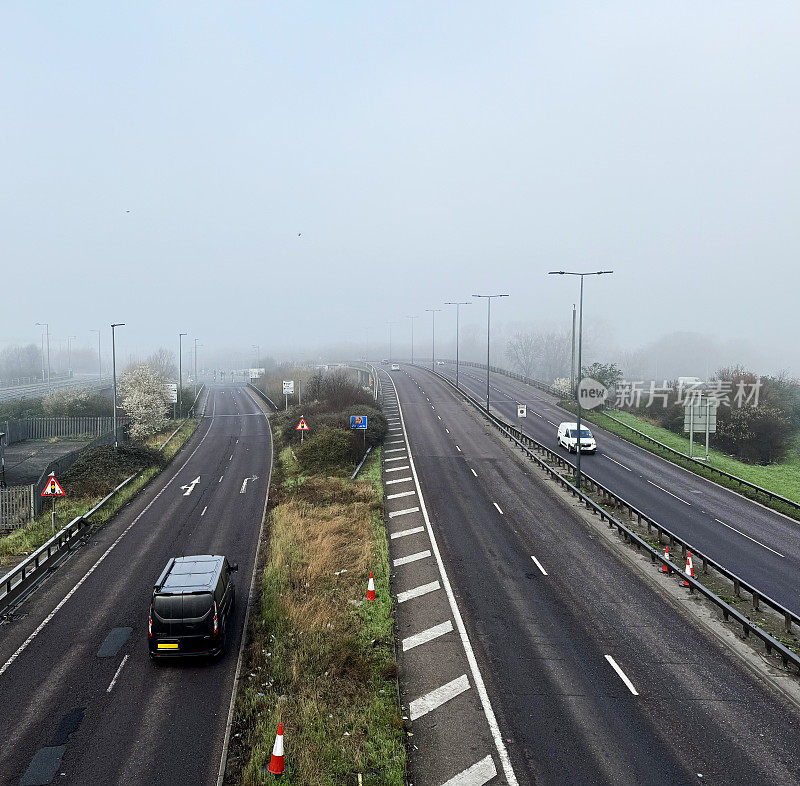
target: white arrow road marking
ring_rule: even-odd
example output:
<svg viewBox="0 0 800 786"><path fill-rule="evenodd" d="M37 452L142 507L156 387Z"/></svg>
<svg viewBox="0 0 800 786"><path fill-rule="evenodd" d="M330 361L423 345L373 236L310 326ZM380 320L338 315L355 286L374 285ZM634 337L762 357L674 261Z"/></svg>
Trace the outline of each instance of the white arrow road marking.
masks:
<svg viewBox="0 0 800 786"><path fill-rule="evenodd" d="M246 492L247 485L249 481L254 481L258 479L258 476L253 476L245 478L243 482L240 491L241 494L247 493Z"/></svg>
<svg viewBox="0 0 800 786"><path fill-rule="evenodd" d="M194 488L200 481L200 475L189 484L181 486L184 491L184 496L189 496L192 492Z"/></svg>

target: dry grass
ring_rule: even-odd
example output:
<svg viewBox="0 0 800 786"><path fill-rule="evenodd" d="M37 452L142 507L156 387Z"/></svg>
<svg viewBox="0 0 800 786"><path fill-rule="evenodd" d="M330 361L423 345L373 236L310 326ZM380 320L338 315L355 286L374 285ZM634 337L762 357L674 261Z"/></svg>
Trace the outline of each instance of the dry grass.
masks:
<svg viewBox="0 0 800 786"><path fill-rule="evenodd" d="M227 783L268 784L273 777L265 772L279 718L284 722L287 762L286 783L320 786L355 784L361 772L364 784L402 784L405 760L402 723L397 702L390 599L388 591L388 557L381 511L380 450L364 480L353 482L339 478L306 477L303 483L279 483L270 516L271 533L258 606L251 616L250 639L237 704ZM364 602L369 571L374 571L379 600ZM281 474L292 476L296 466L284 452Z"/></svg>

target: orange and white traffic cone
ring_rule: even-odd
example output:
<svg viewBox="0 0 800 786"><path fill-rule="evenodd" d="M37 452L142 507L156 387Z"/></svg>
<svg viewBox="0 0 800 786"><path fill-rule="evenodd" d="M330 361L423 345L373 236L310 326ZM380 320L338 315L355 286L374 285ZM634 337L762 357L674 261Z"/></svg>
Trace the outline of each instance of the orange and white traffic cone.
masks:
<svg viewBox="0 0 800 786"><path fill-rule="evenodd" d="M669 569L667 565L663 563L662 562L661 572L664 573L668 574L669 573ZM664 555L665 559L669 560L669 551L668 546L665 546Z"/></svg>
<svg viewBox="0 0 800 786"><path fill-rule="evenodd" d="M374 583L373 573L371 572L369 577L367 593L366 599L369 601L373 601L376 600L375 586Z"/></svg>
<svg viewBox="0 0 800 786"><path fill-rule="evenodd" d="M693 566L691 552L687 552L687 557L686 566L684 571L685 575L694 578ZM684 587L691 587L690 583L684 579L683 584Z"/></svg>
<svg viewBox="0 0 800 786"><path fill-rule="evenodd" d="M284 757L283 730L282 722L280 722L276 738L273 749L270 763L267 770L274 775L283 775L285 770Z"/></svg>

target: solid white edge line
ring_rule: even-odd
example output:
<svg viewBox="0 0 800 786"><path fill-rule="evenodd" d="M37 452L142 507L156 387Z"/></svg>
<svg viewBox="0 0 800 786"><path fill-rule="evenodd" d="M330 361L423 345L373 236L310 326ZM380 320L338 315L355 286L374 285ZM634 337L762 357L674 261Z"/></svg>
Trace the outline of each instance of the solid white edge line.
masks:
<svg viewBox="0 0 800 786"><path fill-rule="evenodd" d="M631 681L616 662L612 656L606 654L604 657L612 667L629 690L634 696L638 696L639 694Z"/></svg>
<svg viewBox="0 0 800 786"><path fill-rule="evenodd" d="M439 624L406 638L402 640L402 647L403 651L407 651L421 645L433 640L453 630L452 621L448 620L446 622Z"/></svg>
<svg viewBox="0 0 800 786"><path fill-rule="evenodd" d="M491 755L486 757L462 772L445 782L442 786L482 786L497 775L497 770Z"/></svg>
<svg viewBox="0 0 800 786"><path fill-rule="evenodd" d="M129 657L129 654L126 654L123 658L112 680L107 689L107 693L111 693L120 675L123 668Z"/></svg>
<svg viewBox="0 0 800 786"><path fill-rule="evenodd" d="M548 575L542 564L540 562L535 556L531 555L532 560L533 560L543 575L547 576Z"/></svg>
<svg viewBox="0 0 800 786"><path fill-rule="evenodd" d="M22 653L60 610L114 549L130 530L145 514L156 501L180 474L199 449L210 432L213 421L212 415L209 428L198 444L183 464L146 506L122 532L57 605L0 668L0 677L8 668Z"/></svg>
<svg viewBox="0 0 800 786"><path fill-rule="evenodd" d="M470 669L494 743L498 751L504 773L509 786L519 786L494 712L477 661L450 583L444 565L421 491L412 453L409 447L409 460L423 516L427 527L432 549L439 568L442 584L451 607ZM395 389L401 420L405 429L404 415L394 381L387 375Z"/></svg>
<svg viewBox="0 0 800 786"><path fill-rule="evenodd" d="M273 463L271 459L269 473L267 479L264 503L253 566L253 570L242 632L240 647L233 683L233 688L226 726L220 762L220 767L216 786L222 786L226 767L238 682L239 682L249 619L254 592L258 561L258 555L260 548L267 511ZM271 458L274 459L273 442L271 427L268 417L263 411L246 388L245 391L266 420L270 437Z"/></svg>

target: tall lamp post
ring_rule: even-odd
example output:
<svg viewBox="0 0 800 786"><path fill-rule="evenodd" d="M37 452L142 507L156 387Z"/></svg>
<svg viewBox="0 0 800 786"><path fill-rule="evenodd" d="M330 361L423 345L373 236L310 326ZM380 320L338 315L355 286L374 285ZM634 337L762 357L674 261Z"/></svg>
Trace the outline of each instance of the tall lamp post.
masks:
<svg viewBox="0 0 800 786"><path fill-rule="evenodd" d="M48 391L51 387L51 376L50 353L50 340L49 323L36 322L36 325L45 327L46 341L47 365L47 379Z"/></svg>
<svg viewBox="0 0 800 786"><path fill-rule="evenodd" d="M455 305L457 318L456 321L456 387L459 387L459 331L460 333L459 324L459 315L460 305L471 305L472 303L468 301L460 301L456 302L445 302L445 305Z"/></svg>
<svg viewBox="0 0 800 786"><path fill-rule="evenodd" d="M126 323L111 323L112 335L112 364L113 386L113 415L114 447L115 453L118 449L117 416L117 388L116 373L115 350L115 328L119 326L124 326Z"/></svg>
<svg viewBox="0 0 800 786"><path fill-rule="evenodd" d="M102 371L101 348L101 330L97 329L91 329L90 332L97 333L98 339L98 379L102 381Z"/></svg>
<svg viewBox="0 0 800 786"><path fill-rule="evenodd" d="M435 313L439 312L443 309L425 309L426 312L430 312L432 315L432 370L435 371Z"/></svg>
<svg viewBox="0 0 800 786"><path fill-rule="evenodd" d="M492 299L497 298L508 297L508 294L493 294L489 295L473 294L472 297L479 298L487 299L487 371L486 402L486 408L487 414L490 410L490 330L491 308L491 303Z"/></svg>
<svg viewBox="0 0 800 786"><path fill-rule="evenodd" d="M178 399L179 418L182 418L182 337L187 336L187 333L179 333L179 376Z"/></svg>
<svg viewBox="0 0 800 786"><path fill-rule="evenodd" d="M198 340L196 337L194 340L194 398L197 399L197 376L198 378L197 369L197 358Z"/></svg>
<svg viewBox="0 0 800 786"><path fill-rule="evenodd" d="M68 378L72 379L71 351L71 341L76 340L76 336L67 336L68 354Z"/></svg>
<svg viewBox="0 0 800 786"><path fill-rule="evenodd" d="M548 275L568 275L580 277L580 284L578 342L578 357L576 379L576 386L577 415L576 424L577 429L576 444L576 488L581 489L581 412L580 385L582 378L582 319L583 299L584 277L592 275L601 275L614 273L608 269L603 271L585 272L555 271L550 271Z"/></svg>
<svg viewBox="0 0 800 786"><path fill-rule="evenodd" d="M411 365L414 366L414 320L419 317L415 316L406 316L407 319L411 320Z"/></svg>

